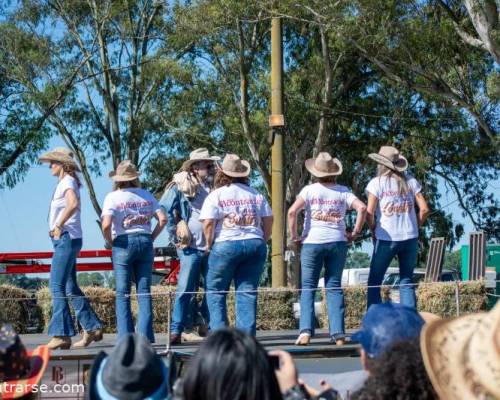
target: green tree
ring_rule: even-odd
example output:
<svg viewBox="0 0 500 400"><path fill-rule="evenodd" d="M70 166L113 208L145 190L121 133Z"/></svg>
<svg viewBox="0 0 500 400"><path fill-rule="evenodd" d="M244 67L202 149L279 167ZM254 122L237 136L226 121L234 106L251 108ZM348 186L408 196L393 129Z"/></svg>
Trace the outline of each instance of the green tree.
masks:
<svg viewBox="0 0 500 400"><path fill-rule="evenodd" d="M98 272L94 272L90 273L86 272L81 272L77 274L77 279L78 285L82 287L89 286L100 286L100 287L104 286L105 280L102 274Z"/></svg>
<svg viewBox="0 0 500 400"><path fill-rule="evenodd" d="M346 261L345 268L369 268L370 264L371 257L367 253L358 251L351 251L353 252L349 252Z"/></svg>

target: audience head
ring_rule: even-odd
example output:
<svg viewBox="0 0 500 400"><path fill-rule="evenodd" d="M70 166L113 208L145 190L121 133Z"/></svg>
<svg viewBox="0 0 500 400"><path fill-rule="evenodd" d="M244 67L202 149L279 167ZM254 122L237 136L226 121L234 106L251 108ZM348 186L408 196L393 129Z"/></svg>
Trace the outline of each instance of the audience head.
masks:
<svg viewBox="0 0 500 400"><path fill-rule="evenodd" d="M362 361L366 370L371 371L371 361L379 357L388 347L397 342L419 337L424 321L417 311L413 308L398 304L399 303L385 302L387 303L375 304L370 307L362 320L361 329L352 336L353 340L358 341L362 348L361 353Z"/></svg>
<svg viewBox="0 0 500 400"><path fill-rule="evenodd" d="M50 356L50 350L45 346L39 346L34 350L30 351L25 348L19 337L11 325L6 324L0 327L0 399L29 399L34 398L33 390L33 386L39 384L42 377L48 364Z"/></svg>
<svg viewBox="0 0 500 400"><path fill-rule="evenodd" d="M464 398L472 400L487 399L500 399L500 302L488 313L471 314L452 319L436 321L424 326L420 339L424 363L430 378L441 400Z"/></svg>
<svg viewBox="0 0 500 400"><path fill-rule="evenodd" d="M363 387L352 395L351 400L415 399L424 400L438 399L425 369L419 344L419 338L415 337L404 341L399 341L390 345L375 359L371 360L371 371L369 376Z"/></svg>
<svg viewBox="0 0 500 400"><path fill-rule="evenodd" d="M202 343L198 351L190 362L179 387L179 395L184 400L207 400L211 399L224 400L273 400L282 398L273 366L269 362L267 353L261 345L252 337L236 329L224 328L214 332Z"/></svg>
<svg viewBox="0 0 500 400"><path fill-rule="evenodd" d="M146 337L135 334L128 334L120 339L109 355L102 351L95 359L89 380L88 399L126 399L130 400L151 399L167 399L170 393L170 389L168 369L162 360L157 354Z"/></svg>

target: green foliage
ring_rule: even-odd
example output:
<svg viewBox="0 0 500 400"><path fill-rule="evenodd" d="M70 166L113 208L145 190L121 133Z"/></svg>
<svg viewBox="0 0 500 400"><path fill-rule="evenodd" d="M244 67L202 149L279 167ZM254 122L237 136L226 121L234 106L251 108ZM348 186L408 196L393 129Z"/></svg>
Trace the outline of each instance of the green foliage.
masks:
<svg viewBox="0 0 500 400"><path fill-rule="evenodd" d="M420 181L433 212L421 235L424 249L430 236L445 236L452 247L464 233L463 228L450 213L439 189L444 185L476 229L484 229L491 238L500 237L499 204L487 183L498 179L498 133L499 125L498 67L488 53L470 46L464 46L449 15L433 2L356 0L335 2L283 0L271 14L269 3L219 0L165 3L146 1L102 1L96 9L91 3L81 0L68 2L26 1L4 10L5 17L0 22L0 107L0 128L7 133L0 136L0 184L12 186L19 181L53 135L60 135L77 151L87 187L92 188L92 177L101 173L103 165L111 159L114 166L123 158L131 158L142 170L146 186L158 195L192 149L203 146L216 153L235 152L252 162L254 181L270 194L270 147L267 141L270 89L270 15L282 15L284 44L284 80L286 201L288 206L310 177L303 167L304 160L324 149L340 157L345 169L338 182L348 186L363 200L365 185L374 174L374 163L366 162L367 154L388 143L400 147L410 162L410 173ZM461 26L470 29L470 20L461 9ZM91 194L97 214L101 210L96 198ZM348 215L348 226L353 226L353 215Z"/></svg>
<svg viewBox="0 0 500 400"><path fill-rule="evenodd" d="M104 277L101 273L97 272L90 273L84 272L82 272L77 274L77 281L79 286L86 286L103 287L105 282Z"/></svg>
<svg viewBox="0 0 500 400"><path fill-rule="evenodd" d="M353 251L348 253L347 260L346 258L345 268L369 268L370 264L371 256L364 252L354 251Z"/></svg>

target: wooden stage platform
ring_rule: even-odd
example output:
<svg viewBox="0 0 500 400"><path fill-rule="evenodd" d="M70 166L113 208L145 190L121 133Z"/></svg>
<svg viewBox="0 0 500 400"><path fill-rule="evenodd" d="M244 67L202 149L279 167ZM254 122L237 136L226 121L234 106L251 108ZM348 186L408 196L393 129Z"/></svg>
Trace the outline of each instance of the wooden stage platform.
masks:
<svg viewBox="0 0 500 400"><path fill-rule="evenodd" d="M275 349L282 349L292 353L294 358L324 358L347 357L355 357L359 356L358 350L359 345L348 342L342 346L337 346L331 342L327 332L323 330L318 330L315 337L313 337L309 346L295 346L294 342L297 336L297 330L284 330L282 331L258 331L257 336L260 343L268 350ZM52 352L51 359L56 360L91 360L101 351L109 352L116 343L117 334L105 334L103 340L97 343L92 343L89 347L82 349L56 350ZM51 338L45 334L26 334L21 336L22 341L28 349L47 343ZM179 345L171 346L171 350L175 352L182 358L189 358L197 349L200 342L190 342ZM155 334L156 342L154 346L158 353L163 353L166 349L167 338L166 334ZM79 340L79 336L75 336L74 341Z"/></svg>

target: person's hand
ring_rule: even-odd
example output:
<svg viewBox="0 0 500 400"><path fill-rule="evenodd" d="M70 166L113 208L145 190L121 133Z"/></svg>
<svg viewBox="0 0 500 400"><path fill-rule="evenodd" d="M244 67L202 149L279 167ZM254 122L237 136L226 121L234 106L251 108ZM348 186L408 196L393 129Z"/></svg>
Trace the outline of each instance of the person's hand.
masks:
<svg viewBox="0 0 500 400"><path fill-rule="evenodd" d="M351 243L359 237L360 232L353 230L354 231L350 231L346 232L346 236L349 243Z"/></svg>
<svg viewBox="0 0 500 400"><path fill-rule="evenodd" d="M322 380L319 382L321 389L319 390L314 388L309 385L306 384L303 380L299 379L298 381L306 390L311 397L314 398L318 397L319 395L327 390L332 389L332 386L325 381L326 380Z"/></svg>
<svg viewBox="0 0 500 400"><path fill-rule="evenodd" d="M296 367L290 353L280 350L269 351L269 355L278 356L280 363L280 368L275 371L276 376L280 387L281 392L283 393L290 389L298 383L297 376L297 372Z"/></svg>
<svg viewBox="0 0 500 400"><path fill-rule="evenodd" d="M105 240L104 247L104 248L108 250L112 249L112 244L107 240Z"/></svg>
<svg viewBox="0 0 500 400"><path fill-rule="evenodd" d="M58 225L56 225L53 230L53 236L54 240L59 240L61 236L62 232L62 228Z"/></svg>
<svg viewBox="0 0 500 400"><path fill-rule="evenodd" d="M209 254L211 250L211 246L208 245L208 243L205 247L204 253L206 254L204 255L208 255Z"/></svg>

